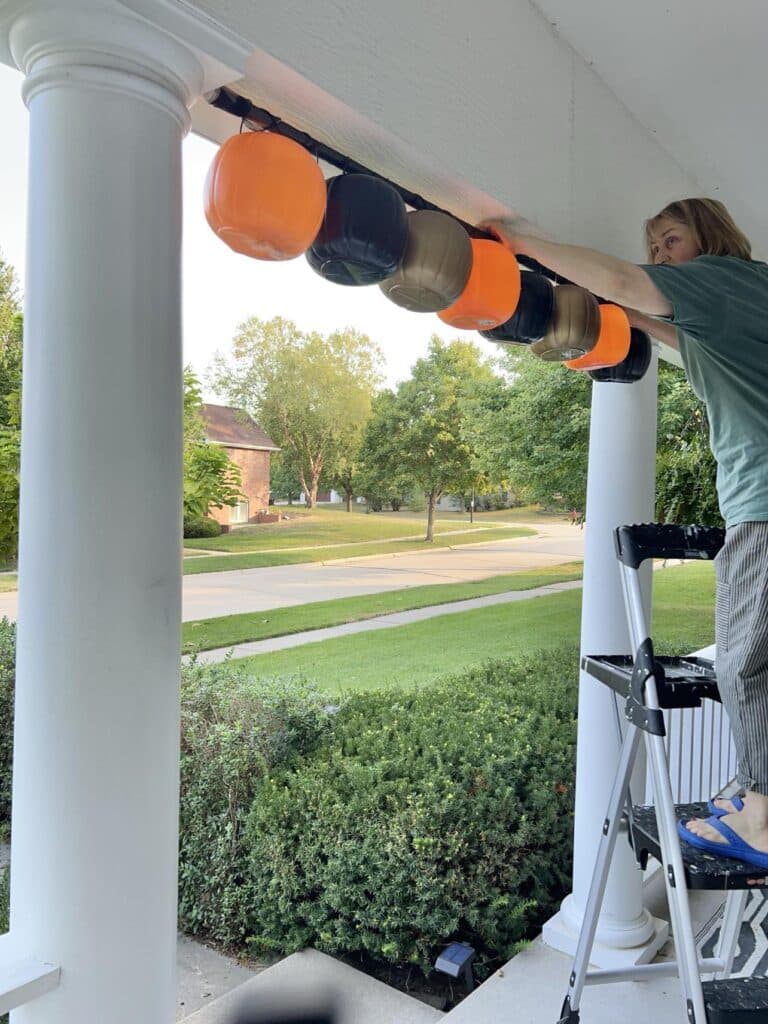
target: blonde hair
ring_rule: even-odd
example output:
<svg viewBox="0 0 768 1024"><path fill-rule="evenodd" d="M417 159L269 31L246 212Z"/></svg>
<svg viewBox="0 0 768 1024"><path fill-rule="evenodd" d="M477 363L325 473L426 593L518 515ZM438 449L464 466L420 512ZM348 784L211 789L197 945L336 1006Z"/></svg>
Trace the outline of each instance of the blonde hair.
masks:
<svg viewBox="0 0 768 1024"><path fill-rule="evenodd" d="M660 219L666 218L686 226L690 231L702 255L732 256L744 260L751 260L751 243L735 223L724 204L717 200L705 198L690 198L672 202L656 215L645 222L644 229L646 247L649 260L654 258L651 250L652 234Z"/></svg>

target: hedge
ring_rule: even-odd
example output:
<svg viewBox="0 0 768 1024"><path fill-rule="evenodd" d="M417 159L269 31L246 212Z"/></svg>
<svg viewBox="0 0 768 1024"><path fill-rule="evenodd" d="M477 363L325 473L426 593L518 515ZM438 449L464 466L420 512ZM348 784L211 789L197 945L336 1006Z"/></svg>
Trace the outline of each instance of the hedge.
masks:
<svg viewBox="0 0 768 1024"><path fill-rule="evenodd" d="M286 954L310 945L331 954L362 953L378 960L428 967L443 944L455 938L473 943L486 967L511 955L557 907L570 885L576 728L577 650L566 649L486 665L414 692L395 691L354 694L334 706L307 681L250 679L233 663L185 666L182 675L181 795L179 906L181 928L241 950ZM0 701L8 727L0 731L0 822L9 820L14 627L5 621L0 622Z"/></svg>
<svg viewBox="0 0 768 1024"><path fill-rule="evenodd" d="M295 695L307 684L236 680L228 689L218 686L215 718L225 710L224 748L195 717L195 737L186 735L182 816L182 926L257 953L285 954L310 946L332 954L360 952L379 960L420 965L426 972L437 950L453 937L472 942L487 962L507 958L554 911L570 886L578 652L570 649L513 662L496 662L414 693L386 692L354 694L332 715L319 719L276 757L257 760L246 752L261 731L258 714L248 720L239 739L230 734L238 715L227 708L231 699L241 709L267 685L270 694L282 693L282 707L291 722L297 710ZM308 706L314 716L322 706L315 694Z"/></svg>

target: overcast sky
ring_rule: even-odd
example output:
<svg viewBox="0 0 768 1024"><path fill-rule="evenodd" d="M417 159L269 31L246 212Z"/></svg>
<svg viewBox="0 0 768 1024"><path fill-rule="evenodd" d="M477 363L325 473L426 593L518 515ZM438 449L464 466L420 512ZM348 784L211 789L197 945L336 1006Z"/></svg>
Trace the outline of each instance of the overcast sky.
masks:
<svg viewBox="0 0 768 1024"><path fill-rule="evenodd" d="M446 327L436 315L407 313L384 298L376 286L360 288L331 285L310 270L303 256L290 262L270 263L253 260L235 253L217 239L206 223L202 205L203 182L216 148L209 142L191 134L185 141L183 162L184 182L183 297L184 333L184 357L202 376L216 351L228 352L238 324L251 315L266 319L279 315L294 320L301 329L325 333L349 325L369 335L385 352L387 385L407 377L414 361L426 352L430 336L435 332L444 338L464 337L473 340L486 355L498 355L497 345L484 341L476 332L461 332ZM4 150L0 163L0 254L15 267L23 287L25 255L26 181L28 137L26 109L20 98L21 74L0 64L0 123L3 127ZM208 400L217 397L206 391Z"/></svg>

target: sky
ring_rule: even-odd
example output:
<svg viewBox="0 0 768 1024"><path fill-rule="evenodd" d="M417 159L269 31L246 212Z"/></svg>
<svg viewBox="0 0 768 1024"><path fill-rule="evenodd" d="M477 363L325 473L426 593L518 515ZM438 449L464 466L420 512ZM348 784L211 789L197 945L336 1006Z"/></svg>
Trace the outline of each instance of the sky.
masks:
<svg viewBox="0 0 768 1024"><path fill-rule="evenodd" d="M387 300L375 285L361 288L329 284L309 268L303 256L292 261L273 263L255 260L233 252L213 234L203 215L203 183L216 148L212 143L191 134L184 141L183 160L184 219L183 224L183 292L184 360L195 368L203 383L205 400L215 401L217 397L205 384L205 373L216 351L228 354L238 325L252 315L264 319L280 316L294 321L300 329L327 333L349 325L368 335L385 352L384 383L391 387L408 376L414 361L425 354L432 333L447 340L458 337L473 340L486 356L498 356L498 347L473 332L464 332L445 326L436 315L409 313ZM28 136L28 114L20 98L21 74L0 64L0 123L3 127L4 152L0 162L0 255L15 268L23 290L26 235L26 187Z"/></svg>

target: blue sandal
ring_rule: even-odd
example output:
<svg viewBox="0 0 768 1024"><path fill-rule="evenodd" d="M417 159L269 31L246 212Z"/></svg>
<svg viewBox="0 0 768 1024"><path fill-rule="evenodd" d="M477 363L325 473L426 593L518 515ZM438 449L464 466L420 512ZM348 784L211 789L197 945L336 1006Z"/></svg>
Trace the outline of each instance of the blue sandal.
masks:
<svg viewBox="0 0 768 1024"><path fill-rule="evenodd" d="M719 818L727 814L741 811L744 807L743 800L737 795L730 797L714 797L708 803L708 808L712 816ZM719 808L714 802L715 799L721 799L729 801L732 805L731 809L723 808Z"/></svg>
<svg viewBox="0 0 768 1024"><path fill-rule="evenodd" d="M768 871L768 854L751 847L718 817L713 815L705 822L722 835L726 840L725 844L718 843L692 833L686 827L684 822L678 822L678 833L683 841L696 848L718 856L736 859L756 868Z"/></svg>

